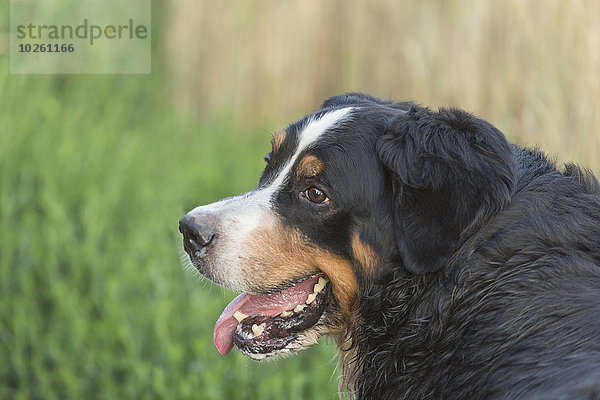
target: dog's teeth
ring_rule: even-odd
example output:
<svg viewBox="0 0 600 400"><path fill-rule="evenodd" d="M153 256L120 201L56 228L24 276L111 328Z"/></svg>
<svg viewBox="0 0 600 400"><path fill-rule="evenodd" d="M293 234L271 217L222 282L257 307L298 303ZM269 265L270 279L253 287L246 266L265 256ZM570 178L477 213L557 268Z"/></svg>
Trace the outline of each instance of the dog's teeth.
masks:
<svg viewBox="0 0 600 400"><path fill-rule="evenodd" d="M306 304L298 304L294 309L293 311L299 313L297 312L301 312L306 306Z"/></svg>
<svg viewBox="0 0 600 400"><path fill-rule="evenodd" d="M233 314L234 318L239 322L237 323L241 322L249 316L243 313L238 310Z"/></svg>
<svg viewBox="0 0 600 400"><path fill-rule="evenodd" d="M253 332L255 336L260 336L263 332L265 328L261 323L261 325L253 324L252 327L252 332Z"/></svg>
<svg viewBox="0 0 600 400"><path fill-rule="evenodd" d="M285 317L290 316L292 313L289 311L284 311L280 313L280 316Z"/></svg>
<svg viewBox="0 0 600 400"><path fill-rule="evenodd" d="M321 277L319 277L318 283L314 285L313 291L314 293L318 293L323 290L325 286L328 282L328 279Z"/></svg>
<svg viewBox="0 0 600 400"><path fill-rule="evenodd" d="M317 295L316 293L312 293L308 295L306 302L306 304L311 304L315 299Z"/></svg>

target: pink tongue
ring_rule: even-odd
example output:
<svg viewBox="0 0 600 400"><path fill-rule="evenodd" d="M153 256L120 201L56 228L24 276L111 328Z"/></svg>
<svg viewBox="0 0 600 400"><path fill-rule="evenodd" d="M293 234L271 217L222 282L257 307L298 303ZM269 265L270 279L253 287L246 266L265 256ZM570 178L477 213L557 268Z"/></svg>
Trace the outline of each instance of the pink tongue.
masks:
<svg viewBox="0 0 600 400"><path fill-rule="evenodd" d="M314 285L318 282L319 277L313 277L282 291L277 293L266 295L252 295L242 293L229 303L222 313L215 325L213 337L216 346L218 350L222 355L226 355L233 347L233 335L236 329L238 322L232 315L237 311L249 315L275 316L284 311L293 309L297 305L305 302L308 294L312 293Z"/></svg>

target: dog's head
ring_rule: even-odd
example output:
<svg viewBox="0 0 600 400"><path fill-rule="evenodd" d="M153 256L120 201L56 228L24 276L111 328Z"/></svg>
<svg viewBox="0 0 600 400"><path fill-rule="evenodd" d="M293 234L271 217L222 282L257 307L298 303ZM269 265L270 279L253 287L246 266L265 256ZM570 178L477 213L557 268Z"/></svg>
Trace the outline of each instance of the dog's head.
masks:
<svg viewBox="0 0 600 400"><path fill-rule="evenodd" d="M321 334L329 334L340 337L360 323L359 307L361 294L369 285L380 284L380 278L386 270L400 268L412 274L434 273L447 264L462 240L507 203L515 180L511 149L502 134L487 123L465 112L450 109L434 112L411 103L393 103L358 94L349 94L328 99L321 109L277 132L272 139L272 151L266 156L267 165L256 188L247 193L194 209L179 221L185 248L193 265L207 278L241 294L226 308L215 326L214 337L219 352L226 354L235 344L242 352L255 359L297 351L315 342Z"/></svg>

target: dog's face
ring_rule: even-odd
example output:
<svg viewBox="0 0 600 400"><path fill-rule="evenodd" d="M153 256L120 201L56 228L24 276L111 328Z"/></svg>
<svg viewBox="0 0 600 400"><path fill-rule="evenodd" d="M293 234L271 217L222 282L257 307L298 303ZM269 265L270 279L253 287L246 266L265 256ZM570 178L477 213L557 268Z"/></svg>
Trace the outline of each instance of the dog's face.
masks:
<svg viewBox="0 0 600 400"><path fill-rule="evenodd" d="M215 342L222 353L229 351L233 340L241 351L254 358L297 350L314 343L321 334L337 332L353 312L359 291L358 279L366 279L373 274L382 248L388 248L390 243L375 243L375 237L390 238L389 232L382 234L380 230L391 229L390 222L385 220L386 214L377 215L384 195L384 173L373 150L376 136L373 124L357 124L366 130L356 128L359 115L354 107L339 107L320 111L293 124L272 136L272 150L266 158L267 165L257 187L248 193L194 209L183 218L181 225L185 237L184 246L194 266L208 278L230 289L247 293L224 313L215 330ZM248 317L238 323L239 315Z"/></svg>
<svg viewBox="0 0 600 400"><path fill-rule="evenodd" d="M434 140L441 126L452 132L452 122L410 103L389 103L362 95L345 95L327 100L321 110L302 119L274 135L266 167L256 188L250 192L191 210L179 223L184 237L184 247L192 263L204 276L234 291L243 292L224 311L215 327L214 340L220 352L225 355L235 344L240 351L255 359L297 351L315 342L323 333L340 337L360 319L357 309L361 294L369 285L374 284L386 268L403 268L413 273L431 272L443 265L454 250L460 233L484 212L493 212L494 202L487 202L489 210L482 210L470 196L476 192L485 202L491 198L481 186L486 184L484 161L498 162L486 149L487 142L500 140L496 133L482 140L478 137L452 138L452 144L481 150L472 161L474 171L459 171L458 177L446 169L453 160L441 160L447 165L435 164L438 143ZM474 121L458 121L471 127ZM452 184L453 192L446 190Z"/></svg>

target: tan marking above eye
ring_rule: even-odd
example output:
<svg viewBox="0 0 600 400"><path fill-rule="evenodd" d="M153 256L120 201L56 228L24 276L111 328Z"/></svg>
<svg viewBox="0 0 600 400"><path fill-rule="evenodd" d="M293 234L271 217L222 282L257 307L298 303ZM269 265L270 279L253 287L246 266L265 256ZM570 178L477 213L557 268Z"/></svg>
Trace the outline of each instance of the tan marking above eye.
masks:
<svg viewBox="0 0 600 400"><path fill-rule="evenodd" d="M306 154L300 161L297 168L296 173L298 177L304 177L308 178L315 177L323 171L324 167L324 163L320 159L315 156L311 154Z"/></svg>
<svg viewBox="0 0 600 400"><path fill-rule="evenodd" d="M284 131L277 131L273 136L271 140L272 148L273 152L274 152L278 151L286 137L286 132Z"/></svg>

